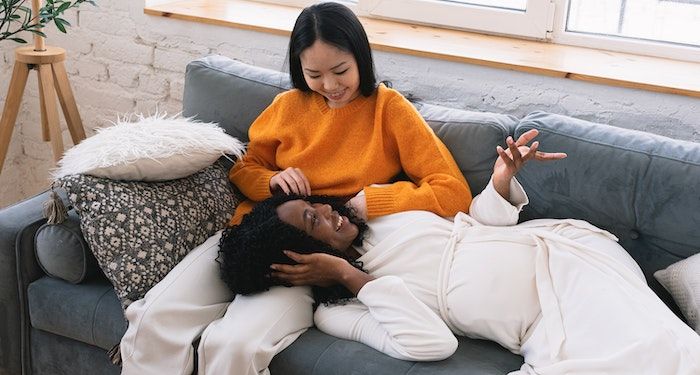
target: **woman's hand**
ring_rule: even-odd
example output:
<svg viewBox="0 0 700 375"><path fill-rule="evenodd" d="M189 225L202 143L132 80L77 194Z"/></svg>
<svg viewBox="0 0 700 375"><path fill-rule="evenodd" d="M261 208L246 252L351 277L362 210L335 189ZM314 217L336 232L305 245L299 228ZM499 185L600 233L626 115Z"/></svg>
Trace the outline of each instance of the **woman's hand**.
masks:
<svg viewBox="0 0 700 375"><path fill-rule="evenodd" d="M273 270L271 276L295 286L306 285L313 285L322 287L326 287L340 283L344 272L350 267L355 268L345 260L339 257L324 253L301 254L291 251L284 251L285 255L298 263L294 265L278 264L270 265Z"/></svg>
<svg viewBox="0 0 700 375"><path fill-rule="evenodd" d="M344 259L325 253L301 254L291 251L284 251L287 256L299 264L294 265L276 264L270 265L273 270L271 276L295 286L313 286L328 287L337 284L342 284L351 292L356 295L363 286L374 278L372 276L354 267Z"/></svg>
<svg viewBox="0 0 700 375"><path fill-rule="evenodd" d="M286 195L291 193L306 196L311 195L311 190L309 182L307 178L299 168L294 168L290 167L277 173L270 180L270 190L281 189Z"/></svg>
<svg viewBox="0 0 700 375"><path fill-rule="evenodd" d="M564 153L549 153L538 151L539 142L535 141L528 148L527 144L535 138L539 133L537 129L533 129L522 134L516 142L510 136L505 140L509 149L505 150L499 145L496 149L499 155L494 165L493 178L494 189L507 200L509 200L510 193L509 189L511 180L521 169L526 162L532 159L545 161L562 159L568 156Z"/></svg>
<svg viewBox="0 0 700 375"><path fill-rule="evenodd" d="M366 199L365 195L360 192L346 203L346 206L352 209L357 217L367 222L367 208Z"/></svg>

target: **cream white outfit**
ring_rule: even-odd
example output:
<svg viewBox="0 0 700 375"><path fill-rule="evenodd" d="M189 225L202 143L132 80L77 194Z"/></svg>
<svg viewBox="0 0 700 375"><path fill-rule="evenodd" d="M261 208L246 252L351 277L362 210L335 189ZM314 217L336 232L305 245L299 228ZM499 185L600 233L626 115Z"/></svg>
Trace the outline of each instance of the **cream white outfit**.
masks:
<svg viewBox="0 0 700 375"><path fill-rule="evenodd" d="M251 296L238 296L231 302L234 297L220 278L219 265L216 261L221 233L217 233L187 255L165 278L146 294L144 298L133 303L125 310L129 326L121 342L122 374L147 375L162 375L191 374L194 368L194 344L199 339L197 350L198 374L217 374L245 375L269 374L268 366L274 355L288 346L312 324L312 298L309 287L276 287L267 292Z"/></svg>
<svg viewBox="0 0 700 375"><path fill-rule="evenodd" d="M638 266L610 233L578 220L536 220L516 225L519 212L528 199L515 179L511 185L511 204L496 193L491 183L473 202L469 215L460 213L451 221L425 211L412 211L390 215L372 220L365 242L359 249L364 268L376 278L360 290L357 300L346 304L318 307L314 318L318 329L339 337L359 341L396 358L411 360L438 360L452 355L457 344L453 334L492 340L515 353L523 355L526 364L512 374L696 375L700 373L700 337L672 313L648 287Z"/></svg>

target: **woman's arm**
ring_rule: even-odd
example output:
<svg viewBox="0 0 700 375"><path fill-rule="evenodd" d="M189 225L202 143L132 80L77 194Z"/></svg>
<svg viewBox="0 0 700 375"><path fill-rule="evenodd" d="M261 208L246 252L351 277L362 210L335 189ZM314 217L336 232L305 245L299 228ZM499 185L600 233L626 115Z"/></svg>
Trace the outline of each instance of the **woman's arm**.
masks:
<svg viewBox="0 0 700 375"><path fill-rule="evenodd" d="M390 90L383 93L387 97L382 113L382 117L386 148L386 152L396 153L402 168L411 181L402 181L380 187L368 186L364 188L366 203L367 219L408 210L427 210L442 216L453 216L458 212L468 210L472 198L470 190L454 159L447 148L434 133L416 110L411 103L397 92Z"/></svg>
<svg viewBox="0 0 700 375"><path fill-rule="evenodd" d="M360 342L388 355L402 360L425 361L443 360L453 354L457 347L457 340L441 318L413 295L402 280L395 276L383 276L366 284L358 293L358 301L353 301L340 305L322 305L316 310L314 318L316 326L322 331L337 337Z"/></svg>
<svg viewBox="0 0 700 375"><path fill-rule="evenodd" d="M524 189L514 177L509 180L509 200L507 200L495 189L493 177L489 182L483 191L474 198L471 204L469 215L484 225L497 226L507 226L517 224L521 210L529 202Z"/></svg>
<svg viewBox="0 0 700 375"><path fill-rule="evenodd" d="M285 253L299 264L293 265L274 264L272 276L294 285L313 285L325 287L340 283L358 297L359 302L348 302L341 305L319 306L315 315L316 326L323 331L338 337L361 342L393 357L406 360L425 361L441 360L450 356L456 350L457 342L454 336L439 316L414 296L399 277L385 276L376 279L349 264L345 259L323 253L303 254L287 251Z"/></svg>
<svg viewBox="0 0 700 375"><path fill-rule="evenodd" d="M526 145L538 135L536 128L522 134L516 142L510 137L505 141L509 148L505 150L498 145L497 150L499 156L494 165L494 172L487 186L472 202L469 213L474 218L481 223L487 225L500 226L513 225L517 223L520 211L529 202L526 193L515 177L525 163L532 159L541 161L548 160L558 160L566 157L566 153L547 153L538 151L539 143L534 141L530 147Z"/></svg>
<svg viewBox="0 0 700 375"><path fill-rule="evenodd" d="M241 191L246 197L254 201L261 201L271 196L273 188L279 188L286 193L291 192L304 195L309 195L310 191L309 183L303 172L296 168L290 168L280 171L276 161L276 154L280 141L279 137L282 132L280 128L285 105L281 99L286 93L282 93L275 97L272 103L262 112L249 129L249 142L245 156L232 167L229 173L229 178Z"/></svg>
<svg viewBox="0 0 700 375"><path fill-rule="evenodd" d="M284 251L285 255L297 263L293 265L277 264L270 265L273 270L272 276L292 285L299 286L313 286L328 287L337 284L345 286L353 295L357 295L360 289L367 283L375 279L372 276L360 270L353 266L344 259L336 256L324 253L320 253L302 254L291 251Z"/></svg>

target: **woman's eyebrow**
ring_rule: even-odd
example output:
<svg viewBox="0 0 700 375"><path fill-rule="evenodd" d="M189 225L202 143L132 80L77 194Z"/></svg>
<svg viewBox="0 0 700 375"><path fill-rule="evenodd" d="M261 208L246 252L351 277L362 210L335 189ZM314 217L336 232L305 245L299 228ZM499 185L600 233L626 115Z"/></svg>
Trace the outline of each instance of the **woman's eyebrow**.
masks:
<svg viewBox="0 0 700 375"><path fill-rule="evenodd" d="M344 61L331 68L329 69L332 70L336 69L347 63L347 61ZM304 70L310 73L320 73L318 72L320 71L311 69L305 68L304 68Z"/></svg>

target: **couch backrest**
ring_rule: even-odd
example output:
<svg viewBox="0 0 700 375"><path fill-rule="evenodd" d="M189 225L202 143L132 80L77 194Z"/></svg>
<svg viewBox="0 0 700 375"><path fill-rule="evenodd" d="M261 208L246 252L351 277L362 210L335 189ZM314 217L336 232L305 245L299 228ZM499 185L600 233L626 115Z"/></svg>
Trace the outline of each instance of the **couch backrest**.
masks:
<svg viewBox="0 0 700 375"><path fill-rule="evenodd" d="M700 144L676 140L643 132L625 129L543 112L533 112L522 119L516 129L516 137L534 127L540 130L539 140L545 150L568 152L569 158L553 163L529 163L518 177L528 193L531 202L524 212L524 219L547 217L560 218L572 217L586 220L615 234L625 248L641 266L652 289L670 306L676 309L669 294L652 276L654 272L700 251Z"/></svg>

